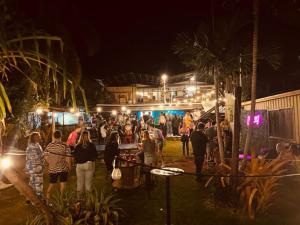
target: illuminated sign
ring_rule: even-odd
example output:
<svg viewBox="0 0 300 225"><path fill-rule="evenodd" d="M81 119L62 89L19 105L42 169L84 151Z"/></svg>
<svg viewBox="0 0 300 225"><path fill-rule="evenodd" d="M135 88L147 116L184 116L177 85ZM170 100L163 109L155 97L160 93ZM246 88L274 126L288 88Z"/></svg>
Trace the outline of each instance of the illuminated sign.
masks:
<svg viewBox="0 0 300 225"><path fill-rule="evenodd" d="M261 113L260 112L256 112L253 119L252 123L254 127L260 127L263 123L263 117ZM247 126L250 126L250 122L251 118L249 114L246 119L246 122Z"/></svg>

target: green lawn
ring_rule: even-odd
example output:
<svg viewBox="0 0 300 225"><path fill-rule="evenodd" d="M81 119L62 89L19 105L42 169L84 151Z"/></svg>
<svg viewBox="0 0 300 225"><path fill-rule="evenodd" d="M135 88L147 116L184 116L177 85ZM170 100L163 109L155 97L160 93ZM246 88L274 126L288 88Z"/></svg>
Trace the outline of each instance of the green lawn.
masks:
<svg viewBox="0 0 300 225"><path fill-rule="evenodd" d="M171 200L172 224L177 225L260 225L268 224L277 225L296 225L300 224L300 217L298 214L300 207L300 183L295 179L290 178L284 181L283 186L281 186L275 205L270 211L268 215L262 216L254 221L250 221L244 217L240 217L232 213L229 209L221 208L215 208L211 197L211 193L200 184L196 182L194 177L189 175L185 175L171 178ZM144 187L137 188L132 190L122 190L117 193L122 200L121 204L127 214L120 222L121 225L154 225L165 224L165 180L161 177L157 177L155 186L151 194L150 200ZM34 210L29 206L25 206L24 201L26 200L13 188L11 188L0 192L0 224L12 225L25 224L26 219ZM183 158L181 155L181 143L176 141L169 141L166 146L165 154L173 157L166 157L167 161L172 161ZM111 185L105 178L105 170L103 165L97 163L96 186L110 189ZM76 177L74 173L69 184L74 191Z"/></svg>

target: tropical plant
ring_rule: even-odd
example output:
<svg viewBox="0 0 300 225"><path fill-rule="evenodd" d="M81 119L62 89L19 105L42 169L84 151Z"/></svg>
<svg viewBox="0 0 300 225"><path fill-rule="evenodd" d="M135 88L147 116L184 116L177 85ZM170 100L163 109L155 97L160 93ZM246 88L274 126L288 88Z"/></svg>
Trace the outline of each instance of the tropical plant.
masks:
<svg viewBox="0 0 300 225"><path fill-rule="evenodd" d="M119 217L125 213L123 209L117 206L117 203L120 202L120 199L117 199L115 195L111 193L109 194L105 193L103 190L99 191L95 189L93 193L87 195L86 206L86 213L90 214L88 221L92 224L106 225L113 224L118 224L119 218Z"/></svg>
<svg viewBox="0 0 300 225"><path fill-rule="evenodd" d="M241 211L248 215L250 218L254 219L257 214L262 214L266 212L272 205L275 197L277 193L276 189L280 183L280 179L279 175L284 174L287 170L286 166L289 164L289 160L283 160L279 158L271 161L268 160L255 158L253 157L250 162L246 167L244 171L245 175L247 175L250 177L245 177L240 183L237 188L240 194L240 201Z"/></svg>
<svg viewBox="0 0 300 225"><path fill-rule="evenodd" d="M95 189L94 191L86 195L86 202L77 202L75 198L75 194L71 192L67 191L62 195L58 192L56 192L50 202L52 212L55 216L55 224L60 225L117 225L119 221L119 217L125 214L124 210L116 204L121 200L116 198L115 194L111 193L107 193L103 190L99 190ZM41 225L45 223L45 219L44 215L39 214L28 218L27 225Z"/></svg>
<svg viewBox="0 0 300 225"><path fill-rule="evenodd" d="M223 168L216 171L217 176L213 176L209 178L204 187L210 187L214 195L215 204L220 203L224 206L235 207L237 212L240 212L252 219L254 219L257 214L264 214L273 205L277 192L277 188L280 184L280 175L282 175L288 171L287 166L290 162L286 159L278 158L274 160L268 160L252 157L251 161L247 165L240 173L240 178L237 185L233 186L232 185L233 178L229 176L230 167Z"/></svg>

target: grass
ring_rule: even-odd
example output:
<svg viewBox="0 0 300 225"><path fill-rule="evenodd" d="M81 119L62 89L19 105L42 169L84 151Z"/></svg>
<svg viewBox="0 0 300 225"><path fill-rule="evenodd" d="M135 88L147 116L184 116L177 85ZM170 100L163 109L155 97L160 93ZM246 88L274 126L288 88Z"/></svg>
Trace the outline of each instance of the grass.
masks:
<svg viewBox="0 0 300 225"><path fill-rule="evenodd" d="M224 208L215 208L211 199L211 193L200 184L196 182L194 177L189 175L184 175L171 178L171 202L172 224L177 225L261 225L269 224L276 225L298 225L300 220L299 211L300 194L298 190L300 186L299 180L291 178L284 180L274 206L267 215L262 216L253 221L251 221L244 217L241 217L231 212L231 210ZM144 187L140 187L132 190L122 190L117 193L122 200L121 205L128 215L121 220L120 225L154 225L165 224L165 181L163 177L155 177L155 186L151 193L150 200ZM31 207L24 204L25 199L13 188L11 188L0 192L0 224L12 225L25 224L26 218L35 211ZM169 141L164 151L166 156L166 161L170 162L179 159L183 159L181 151L181 143L176 141ZM105 169L103 165L97 164L95 183L96 187L103 187L107 189L111 189L110 182L105 179ZM70 188L74 190L76 178L74 173L70 180Z"/></svg>

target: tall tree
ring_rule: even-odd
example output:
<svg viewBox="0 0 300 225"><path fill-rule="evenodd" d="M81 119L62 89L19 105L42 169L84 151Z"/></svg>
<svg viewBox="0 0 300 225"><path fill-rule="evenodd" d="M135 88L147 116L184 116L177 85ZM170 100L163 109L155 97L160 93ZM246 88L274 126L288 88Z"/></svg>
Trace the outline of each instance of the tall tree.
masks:
<svg viewBox="0 0 300 225"><path fill-rule="evenodd" d="M176 54L180 57L185 65L194 69L204 72L208 76L212 76L214 81L216 94L216 103L215 107L217 128L217 132L219 147L221 163L224 163L224 147L221 132L219 112L219 105L220 81L224 81L226 77L231 76L236 77L239 73L239 54L248 55L245 51L248 49L244 46L248 43L245 40L241 39L240 30L246 27L250 23L241 12L237 12L233 17L228 20L228 18L216 18L214 25L214 29L210 29L211 26L206 23L201 24L195 33L191 34L184 33L178 34L175 42L173 46L174 52ZM243 65L247 71L249 60L244 60Z"/></svg>
<svg viewBox="0 0 300 225"><path fill-rule="evenodd" d="M253 122L255 113L256 95L256 90L257 74L257 70L258 50L258 30L259 10L259 0L253 0L253 22L254 20L253 27L253 36L252 53L253 51L252 58L252 67L251 88L251 103L250 122L248 128L246 140L244 150L244 154L243 163L244 165L248 157L246 157L250 149L251 141L253 130Z"/></svg>

